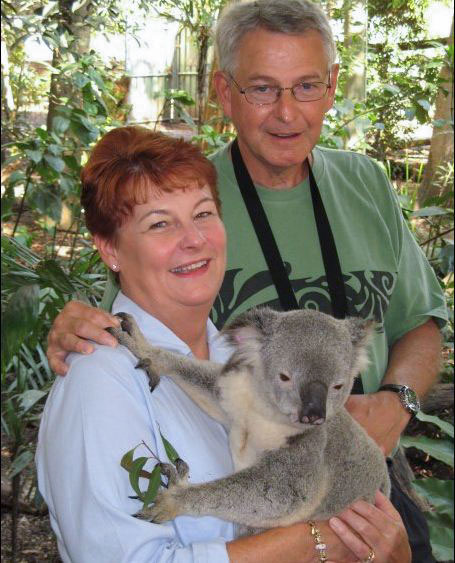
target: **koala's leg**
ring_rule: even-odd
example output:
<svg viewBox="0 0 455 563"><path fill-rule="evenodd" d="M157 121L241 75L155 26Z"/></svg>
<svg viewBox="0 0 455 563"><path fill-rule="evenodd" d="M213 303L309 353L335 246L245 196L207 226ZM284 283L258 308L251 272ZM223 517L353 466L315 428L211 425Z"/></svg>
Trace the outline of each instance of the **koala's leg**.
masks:
<svg viewBox="0 0 455 563"><path fill-rule="evenodd" d="M203 361L190 357L168 351L151 345L145 338L132 316L126 313L118 313L117 316L121 318L121 327L108 329L114 336L138 358L137 369L144 369L149 378L151 390L158 384L160 373L169 376L206 412L211 416L222 422L226 422L225 416L218 403L218 396L217 379L221 372L222 365L207 361Z"/></svg>
<svg viewBox="0 0 455 563"><path fill-rule="evenodd" d="M290 524L309 517L313 512L320 491L325 491L325 483L320 484L319 491L312 488L313 482L305 483L305 473L309 468L309 464L296 465L289 457L289 452L283 453L278 450L266 454L258 464L222 479L203 484L186 486L180 483L159 493L154 505L146 510L144 515L153 521L159 523L173 519L179 515L212 516L253 528L267 528ZM317 479L324 481L324 472L313 465L311 472L313 476L317 473Z"/></svg>

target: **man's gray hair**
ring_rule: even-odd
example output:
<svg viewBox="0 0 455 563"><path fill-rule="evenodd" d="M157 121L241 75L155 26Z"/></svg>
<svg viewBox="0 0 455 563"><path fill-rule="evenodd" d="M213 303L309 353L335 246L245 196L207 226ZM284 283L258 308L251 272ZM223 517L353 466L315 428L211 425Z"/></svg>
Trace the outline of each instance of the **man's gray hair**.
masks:
<svg viewBox="0 0 455 563"><path fill-rule="evenodd" d="M336 61L336 49L328 18L319 6L307 0L249 0L249 1L230 4L223 10L216 28L216 45L220 69L233 75L237 63L236 56L240 42L245 34L259 28L274 32L296 35L301 35L310 30L315 30L320 33L324 44L329 67Z"/></svg>

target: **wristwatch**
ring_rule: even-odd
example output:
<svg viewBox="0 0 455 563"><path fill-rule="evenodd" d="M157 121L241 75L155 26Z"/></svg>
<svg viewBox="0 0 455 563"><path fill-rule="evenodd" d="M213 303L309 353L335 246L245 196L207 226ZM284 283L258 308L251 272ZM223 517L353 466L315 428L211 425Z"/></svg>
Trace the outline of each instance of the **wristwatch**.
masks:
<svg viewBox="0 0 455 563"><path fill-rule="evenodd" d="M385 384L379 387L378 391L391 391L397 393L399 398L402 405L411 415L413 418L420 410L420 402L418 397L414 390L409 387L405 385L393 384Z"/></svg>

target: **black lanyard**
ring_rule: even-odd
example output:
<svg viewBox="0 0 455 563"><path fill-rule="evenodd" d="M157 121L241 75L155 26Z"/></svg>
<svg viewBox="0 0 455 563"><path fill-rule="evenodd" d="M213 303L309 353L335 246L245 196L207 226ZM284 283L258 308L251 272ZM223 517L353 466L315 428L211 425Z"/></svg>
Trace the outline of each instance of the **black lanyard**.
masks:
<svg viewBox="0 0 455 563"><path fill-rule="evenodd" d="M263 207L255 187L241 155L236 138L231 146L232 161L237 182L261 248L278 295L281 306L284 311L299 309L298 304L280 253ZM348 313L348 308L344 281L333 235L318 187L307 158L311 196L319 240L331 302L333 316L340 319L345 318ZM361 380L357 377L354 392L360 392Z"/></svg>

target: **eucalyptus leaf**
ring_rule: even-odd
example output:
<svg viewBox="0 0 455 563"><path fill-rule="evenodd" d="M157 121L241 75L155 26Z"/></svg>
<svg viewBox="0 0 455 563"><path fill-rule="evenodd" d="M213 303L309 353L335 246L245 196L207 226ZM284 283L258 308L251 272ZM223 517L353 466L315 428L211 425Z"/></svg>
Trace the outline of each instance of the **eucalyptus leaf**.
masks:
<svg viewBox="0 0 455 563"><path fill-rule="evenodd" d="M121 467L122 467L128 471L129 471L133 462L133 458L134 452L140 444L139 444L124 454L122 458L120 463Z"/></svg>
<svg viewBox="0 0 455 563"><path fill-rule="evenodd" d="M141 500L143 500L143 494L139 487L139 480L140 474L142 470L148 459L147 457L139 457L131 463L129 470L129 478L133 489Z"/></svg>
<svg viewBox="0 0 455 563"><path fill-rule="evenodd" d="M145 509L149 505L155 501L157 493L161 483L161 469L159 465L156 465L152 471L149 480L149 484L147 490L144 495L143 500L144 505L143 508Z"/></svg>
<svg viewBox="0 0 455 563"><path fill-rule="evenodd" d="M453 438L454 436L454 426L448 422L444 421L437 416L425 414L425 413L421 411L417 413L416 418L423 422L429 422L437 426L444 432L448 435Z"/></svg>
<svg viewBox="0 0 455 563"><path fill-rule="evenodd" d="M454 468L454 445L450 440L432 439L425 436L412 437L410 436L402 436L400 439L400 444L406 448L410 447L414 447L422 450L432 457L441 461Z"/></svg>
<svg viewBox="0 0 455 563"><path fill-rule="evenodd" d="M160 430L160 433L164 446L167 455L171 463L175 463L176 460L180 458L179 454L178 453L172 445L163 435Z"/></svg>

